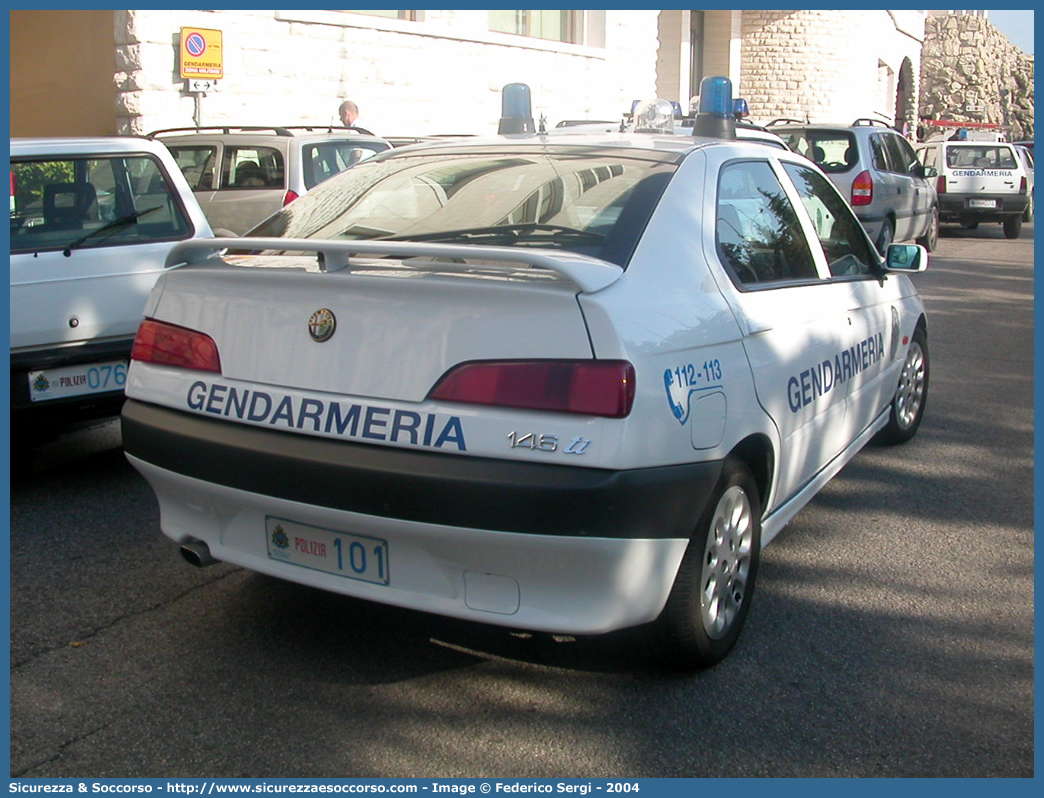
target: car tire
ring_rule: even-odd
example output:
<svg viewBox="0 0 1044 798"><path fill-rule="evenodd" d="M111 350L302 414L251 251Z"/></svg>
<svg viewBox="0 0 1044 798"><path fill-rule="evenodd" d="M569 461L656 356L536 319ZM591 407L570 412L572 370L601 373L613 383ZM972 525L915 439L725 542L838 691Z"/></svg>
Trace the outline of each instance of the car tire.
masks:
<svg viewBox="0 0 1044 798"><path fill-rule="evenodd" d="M1003 222L1003 228L1005 237L1009 239L1014 239L1018 238L1021 232L1023 220L1023 216L1018 216L1012 215L1005 218Z"/></svg>
<svg viewBox="0 0 1044 798"><path fill-rule="evenodd" d="M710 667L725 657L738 639L753 597L761 548L761 505L760 494L750 469L741 461L728 457L712 495L689 542L665 606L659 617L648 628L650 646L660 663L674 669L691 671Z"/></svg>
<svg viewBox="0 0 1044 798"><path fill-rule="evenodd" d="M1028 223L1033 221L1034 211L1034 200L1032 192L1029 197L1029 198L1027 207L1022 217L1023 221Z"/></svg>
<svg viewBox="0 0 1044 798"><path fill-rule="evenodd" d="M882 256L886 255L887 247L894 242L894 235L895 231L894 224L890 219L886 219L883 225L877 241L877 247Z"/></svg>
<svg viewBox="0 0 1044 798"><path fill-rule="evenodd" d="M924 247L928 252L932 252L937 248L939 235L939 213L937 207L932 207L930 223L928 229L922 237L916 239L916 243Z"/></svg>
<svg viewBox="0 0 1044 798"><path fill-rule="evenodd" d="M902 369L896 391L891 402L888 424L876 435L876 442L887 445L894 445L904 443L914 437L923 419L928 396L929 376L929 358L926 332L919 326L913 334Z"/></svg>

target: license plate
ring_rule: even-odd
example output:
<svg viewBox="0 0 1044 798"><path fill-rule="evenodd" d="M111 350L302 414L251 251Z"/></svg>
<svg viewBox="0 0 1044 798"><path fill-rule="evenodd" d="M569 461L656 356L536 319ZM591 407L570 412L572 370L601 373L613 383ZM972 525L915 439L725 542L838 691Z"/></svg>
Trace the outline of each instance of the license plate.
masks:
<svg viewBox="0 0 1044 798"><path fill-rule="evenodd" d="M128 364L126 360L86 364L28 372L28 381L31 400L35 402L122 390L125 384Z"/></svg>
<svg viewBox="0 0 1044 798"><path fill-rule="evenodd" d="M969 208L996 208L996 200L991 200L973 199L969 201Z"/></svg>
<svg viewBox="0 0 1044 798"><path fill-rule="evenodd" d="M268 556L273 559L312 569L386 586L389 582L388 544L384 540L334 531L275 517L266 517L266 536Z"/></svg>

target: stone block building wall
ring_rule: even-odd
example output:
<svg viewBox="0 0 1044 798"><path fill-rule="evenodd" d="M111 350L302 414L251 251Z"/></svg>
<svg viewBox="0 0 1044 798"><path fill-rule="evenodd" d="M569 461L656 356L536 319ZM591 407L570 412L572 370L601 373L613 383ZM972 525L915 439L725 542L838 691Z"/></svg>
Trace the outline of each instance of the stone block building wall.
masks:
<svg viewBox="0 0 1044 798"><path fill-rule="evenodd" d="M984 17L970 15L949 15L928 18L920 79L920 116L926 120L948 120L999 124L1010 140L1032 139L1034 130L1034 59L1015 46Z"/></svg>
<svg viewBox="0 0 1044 798"><path fill-rule="evenodd" d="M414 22L333 11L183 11L143 10L115 12L117 57L117 134L138 134L159 128L193 126L195 103L178 74L179 34L182 26L221 30L225 77L200 100L199 114L202 125L337 124L337 106L342 99L353 99L360 107L359 124L385 136L496 131L503 85L520 81L531 85L535 116L546 115L550 126L564 118L618 118L634 98L654 95L656 74L657 11L586 11L587 44L568 44L490 32L486 10L425 11L422 22Z"/></svg>
<svg viewBox="0 0 1044 798"><path fill-rule="evenodd" d="M891 125L915 121L917 80L924 20L924 12L872 10L744 10L742 21L742 55L740 92L749 102L752 118L763 123L782 116L814 122L849 124L857 118L874 118ZM908 81L905 100L896 102L902 75Z"/></svg>

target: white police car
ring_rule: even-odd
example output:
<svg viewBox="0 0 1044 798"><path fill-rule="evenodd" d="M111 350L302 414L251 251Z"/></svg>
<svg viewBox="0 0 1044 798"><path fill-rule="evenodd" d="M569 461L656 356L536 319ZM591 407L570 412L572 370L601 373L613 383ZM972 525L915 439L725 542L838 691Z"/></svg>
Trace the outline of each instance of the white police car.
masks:
<svg viewBox="0 0 1044 798"><path fill-rule="evenodd" d="M278 577L374 601L527 630L590 635L642 624L666 661L688 668L712 665L733 647L751 603L760 549L876 434L896 443L914 435L925 408L929 372L925 313L907 273L923 270L928 254L919 246L892 245L883 263L853 214L822 172L798 154L732 138L729 81L717 77L706 88L697 137L608 134L583 140L526 133L391 151L333 178L269 219L250 238L181 245L149 301L133 354L123 418L126 455L158 493L163 530L196 565L222 560ZM531 125L506 93L504 132Z"/></svg>

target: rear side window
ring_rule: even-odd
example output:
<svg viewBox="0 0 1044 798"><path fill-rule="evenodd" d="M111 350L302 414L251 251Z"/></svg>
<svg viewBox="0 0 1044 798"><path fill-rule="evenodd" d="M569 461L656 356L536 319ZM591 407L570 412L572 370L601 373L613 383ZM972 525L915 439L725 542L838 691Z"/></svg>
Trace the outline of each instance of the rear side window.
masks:
<svg viewBox="0 0 1044 798"><path fill-rule="evenodd" d="M1012 150L1008 147L992 145L976 145L972 146L949 146L946 151L946 162L948 168L970 168L1015 169L1017 165Z"/></svg>
<svg viewBox="0 0 1044 798"><path fill-rule="evenodd" d="M375 142L329 141L305 145L302 148L304 185L309 189L326 179L356 164L373 156L386 148Z"/></svg>
<svg viewBox="0 0 1044 798"><path fill-rule="evenodd" d="M274 148L255 146L241 146L225 145L222 167L222 187L232 189L283 188L285 172L283 154Z"/></svg>
<svg viewBox="0 0 1044 798"><path fill-rule="evenodd" d="M879 171L891 171L885 143L882 136L875 134L870 137L872 163L874 168Z"/></svg>
<svg viewBox="0 0 1044 798"><path fill-rule="evenodd" d="M819 280L811 252L794 208L769 164L761 161L729 163L720 173L716 219L717 244L720 256L738 281L745 286L792 281Z"/></svg>
<svg viewBox="0 0 1044 798"><path fill-rule="evenodd" d="M179 197L157 159L148 154L23 160L11 161L10 253L66 248L71 245L87 248L180 239L188 236L192 229Z"/></svg>

